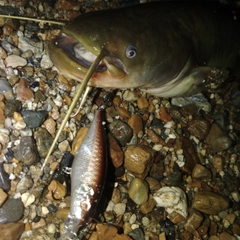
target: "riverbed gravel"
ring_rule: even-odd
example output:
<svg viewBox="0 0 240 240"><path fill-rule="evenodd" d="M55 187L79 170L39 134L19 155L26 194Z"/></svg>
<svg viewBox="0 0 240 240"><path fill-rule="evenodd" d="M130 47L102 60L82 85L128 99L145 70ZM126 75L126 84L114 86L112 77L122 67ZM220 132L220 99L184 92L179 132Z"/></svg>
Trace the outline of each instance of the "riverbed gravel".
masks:
<svg viewBox="0 0 240 240"><path fill-rule="evenodd" d="M82 239L101 240L113 239L118 240L130 239L139 240L208 239L215 240L240 239L240 97L240 79L227 84L224 90L205 94L212 108L206 107L204 111L192 103L182 107L175 106L171 100L151 96L137 89L118 90L106 110L108 141L108 174L102 198L91 223L81 232ZM63 226L69 210L71 196L69 195L70 178L62 168L71 166L72 160L92 121L95 111L108 91L103 89L98 91L92 89L83 108L75 116L70 118L61 134L38 182L31 193L30 191L61 123L71 103L79 83L65 78L53 65L47 53L46 42L52 40L61 30L60 26L23 20L7 20L0 17L0 240L7 240L47 240L58 239L63 231ZM46 1L13 1L2 0L0 4L1 13L59 20L68 20L85 12L125 5L135 1L72 1L68 0Z"/></svg>

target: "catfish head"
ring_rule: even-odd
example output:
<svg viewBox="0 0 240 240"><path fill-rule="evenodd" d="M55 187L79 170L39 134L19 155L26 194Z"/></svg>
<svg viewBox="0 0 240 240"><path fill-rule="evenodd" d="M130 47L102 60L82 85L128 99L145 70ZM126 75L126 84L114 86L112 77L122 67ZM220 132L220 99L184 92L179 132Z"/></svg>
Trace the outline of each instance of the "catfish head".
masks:
<svg viewBox="0 0 240 240"><path fill-rule="evenodd" d="M96 69L89 82L92 86L104 88L139 88L151 94L163 97L171 97L191 95L202 90L204 86L206 78L212 67L228 67L240 62L240 58L238 53L240 37L236 30L231 16L223 17L223 13L200 3L182 2L154 2L152 3L140 4L117 9L92 12L79 16L63 29L63 33L49 45L50 56L54 64L65 76L79 81L83 79L90 66L100 52L104 53L102 60ZM222 35L221 26L226 34ZM228 42L230 37L233 42Z"/></svg>

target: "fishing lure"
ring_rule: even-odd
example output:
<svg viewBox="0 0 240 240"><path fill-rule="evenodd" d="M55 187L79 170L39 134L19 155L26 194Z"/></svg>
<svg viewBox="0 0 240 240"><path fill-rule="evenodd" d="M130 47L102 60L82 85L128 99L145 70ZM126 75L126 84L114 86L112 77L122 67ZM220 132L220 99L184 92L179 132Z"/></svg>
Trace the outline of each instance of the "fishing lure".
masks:
<svg viewBox="0 0 240 240"><path fill-rule="evenodd" d="M82 144L74 157L71 174L71 201L70 212L66 221L63 234L59 240L78 239L77 233L79 228L85 226L95 210L101 196L105 181L107 165L106 148L106 137L103 116L103 110L97 110L94 119L88 132Z"/></svg>

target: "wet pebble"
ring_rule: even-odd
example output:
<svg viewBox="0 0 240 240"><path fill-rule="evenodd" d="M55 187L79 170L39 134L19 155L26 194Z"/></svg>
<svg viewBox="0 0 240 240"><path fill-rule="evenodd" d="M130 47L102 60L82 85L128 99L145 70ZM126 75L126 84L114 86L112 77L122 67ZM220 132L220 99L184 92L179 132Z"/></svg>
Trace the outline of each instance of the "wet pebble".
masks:
<svg viewBox="0 0 240 240"><path fill-rule="evenodd" d="M240 109L240 89L236 87L232 89L230 93L230 96L232 104L237 108Z"/></svg>
<svg viewBox="0 0 240 240"><path fill-rule="evenodd" d="M6 116L8 117L12 117L14 113L15 112L19 112L21 110L22 106L21 102L18 100L9 100L5 102L5 106L4 111Z"/></svg>
<svg viewBox="0 0 240 240"><path fill-rule="evenodd" d="M0 232L1 240L18 240L22 233L23 233L24 229L24 223L21 221L14 223L10 223L0 224Z"/></svg>
<svg viewBox="0 0 240 240"><path fill-rule="evenodd" d="M21 138L20 143L17 148L17 149L14 153L14 155L17 159L21 161L25 164L29 166L35 164L40 160L37 149L35 141L32 137L28 136L25 136Z"/></svg>
<svg viewBox="0 0 240 240"><path fill-rule="evenodd" d="M27 127L32 128L36 128L40 126L44 121L46 118L48 114L48 111L43 110L39 111L27 110L23 110L21 113L25 123L26 123Z"/></svg>
<svg viewBox="0 0 240 240"><path fill-rule="evenodd" d="M171 115L167 112L165 107L160 107L159 112L160 116L159 114L159 119L165 123L170 122L172 118L171 119Z"/></svg>
<svg viewBox="0 0 240 240"><path fill-rule="evenodd" d="M52 144L53 140L52 136L50 135L46 129L40 128L35 132L36 143L39 155L43 158L46 157L47 154L49 149Z"/></svg>
<svg viewBox="0 0 240 240"><path fill-rule="evenodd" d="M140 97L139 99L138 97L137 104L139 109L147 109L149 105L149 103L148 99L144 97Z"/></svg>
<svg viewBox="0 0 240 240"><path fill-rule="evenodd" d="M27 190L33 186L33 181L31 177L26 175L25 176L24 175L18 183L16 189L17 192L23 193L27 191Z"/></svg>
<svg viewBox="0 0 240 240"><path fill-rule="evenodd" d="M196 136L199 140L205 140L208 134L210 129L210 125L208 121L206 119L202 118L196 118L198 119L194 119L188 123L188 129L192 135Z"/></svg>
<svg viewBox="0 0 240 240"><path fill-rule="evenodd" d="M211 172L204 166L200 164L196 164L192 172L192 178L198 180L206 180L211 178Z"/></svg>
<svg viewBox="0 0 240 240"><path fill-rule="evenodd" d="M217 214L222 211L228 208L229 207L229 203L227 197L217 193L206 191L200 191L195 194L192 204L192 207L197 210L204 213L209 214Z"/></svg>
<svg viewBox="0 0 240 240"><path fill-rule="evenodd" d="M43 227L47 226L46 225L46 220L45 222L44 218L39 218L41 219L37 222L32 222L32 229L37 229Z"/></svg>
<svg viewBox="0 0 240 240"><path fill-rule="evenodd" d="M115 168L116 168L120 167L123 163L123 161L124 155L122 150L117 141L112 135L113 134L108 134L108 140L110 156L113 164Z"/></svg>
<svg viewBox="0 0 240 240"><path fill-rule="evenodd" d="M180 188L176 187L163 187L153 194L153 197L156 202L158 207L165 207L166 211L170 214L175 211L176 212L186 218L188 214L187 203L185 192Z"/></svg>
<svg viewBox="0 0 240 240"><path fill-rule="evenodd" d="M199 228L203 220L204 219L202 214L199 212L195 211L194 210L188 218L185 224L184 225L185 229L189 232L193 233L197 228L198 230L198 226Z"/></svg>
<svg viewBox="0 0 240 240"><path fill-rule="evenodd" d="M0 223L5 223L16 222L22 218L24 209L22 201L19 199L8 199L2 206L0 209Z"/></svg>
<svg viewBox="0 0 240 240"><path fill-rule="evenodd" d="M7 192L10 190L11 186L11 182L9 178L9 174L5 171L4 166L4 162L0 162L0 188L1 188Z"/></svg>
<svg viewBox="0 0 240 240"><path fill-rule="evenodd" d="M49 56L47 55L43 55L43 56L40 63L41 68L46 69L48 69L52 67L53 65L52 61L51 61Z"/></svg>
<svg viewBox="0 0 240 240"><path fill-rule="evenodd" d="M139 115L135 114L133 114L128 121L128 125L133 129L133 133L136 134L137 134L141 131L143 131L143 126L142 119Z"/></svg>
<svg viewBox="0 0 240 240"><path fill-rule="evenodd" d="M3 94L5 96L6 100L13 100L14 98L12 90L12 87L8 81L4 79L0 79L0 94Z"/></svg>
<svg viewBox="0 0 240 240"><path fill-rule="evenodd" d="M143 232L142 229L138 228L137 228L133 230L128 234L132 239L137 240L145 240L145 237Z"/></svg>
<svg viewBox="0 0 240 240"><path fill-rule="evenodd" d="M48 191L49 191L47 195L44 197L52 201L54 201L54 199L61 199L65 197L67 192L67 190L65 186L59 182L55 180L52 180L49 185L48 187Z"/></svg>
<svg viewBox="0 0 240 240"><path fill-rule="evenodd" d="M21 66L25 66L27 63L26 59L22 57L15 55L10 55L5 59L6 67L10 67L15 68Z"/></svg>
<svg viewBox="0 0 240 240"><path fill-rule="evenodd" d="M56 123L52 118L48 118L44 123L44 125L48 132L52 135L56 132Z"/></svg>
<svg viewBox="0 0 240 240"><path fill-rule="evenodd" d="M110 130L112 133L114 135L121 145L121 146L125 146L131 139L133 135L133 133L132 129L128 124L121 120L114 120L109 126Z"/></svg>
<svg viewBox="0 0 240 240"><path fill-rule="evenodd" d="M206 139L207 144L211 145L213 152L217 152L228 149L232 144L232 139L216 124L212 124L211 127L210 131Z"/></svg>
<svg viewBox="0 0 240 240"><path fill-rule="evenodd" d="M153 149L147 146L141 145L130 145L129 147L128 145L124 153L124 167L134 175L137 177L141 178L145 178L150 170L152 166L154 160L155 152Z"/></svg>
<svg viewBox="0 0 240 240"><path fill-rule="evenodd" d="M19 100L25 102L23 101L29 100L33 98L34 98L34 96L33 92L30 88L30 84L29 83L26 79L22 78L21 78L19 82L16 90L17 92L17 97Z"/></svg>
<svg viewBox="0 0 240 240"><path fill-rule="evenodd" d="M146 202L147 202L148 198L148 194L149 190L147 182L139 178L134 178L131 182L128 191L129 196L136 204L140 205Z"/></svg>
<svg viewBox="0 0 240 240"><path fill-rule="evenodd" d="M21 195L21 199L25 207L29 206L30 205L35 202L36 197L35 196L34 194L30 194L29 192L26 192Z"/></svg>

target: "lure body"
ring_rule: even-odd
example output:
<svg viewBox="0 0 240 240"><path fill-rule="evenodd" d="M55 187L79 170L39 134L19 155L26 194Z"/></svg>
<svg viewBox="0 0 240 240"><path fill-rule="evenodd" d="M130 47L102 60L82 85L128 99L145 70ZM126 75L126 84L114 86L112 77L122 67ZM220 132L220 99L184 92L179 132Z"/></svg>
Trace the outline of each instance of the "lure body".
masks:
<svg viewBox="0 0 240 240"><path fill-rule="evenodd" d="M62 240L73 239L78 239L77 234L79 227L84 226L89 219L92 215L98 203L104 186L105 180L107 163L106 152L105 131L103 117L103 110L97 110L94 119L88 132L83 142L75 156L72 167L71 178L71 201L70 212L66 221L65 225L64 232L60 239Z"/></svg>

